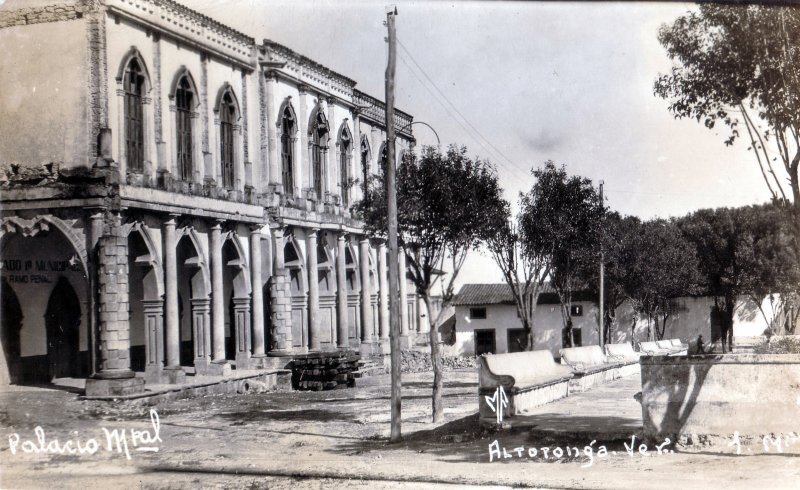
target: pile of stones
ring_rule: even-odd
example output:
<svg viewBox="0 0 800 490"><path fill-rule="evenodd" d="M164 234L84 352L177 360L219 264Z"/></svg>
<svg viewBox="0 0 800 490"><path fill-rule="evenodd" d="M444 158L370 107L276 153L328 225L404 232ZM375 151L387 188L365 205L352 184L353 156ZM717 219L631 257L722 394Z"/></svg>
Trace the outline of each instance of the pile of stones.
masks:
<svg viewBox="0 0 800 490"><path fill-rule="evenodd" d="M401 372L410 373L432 371L432 366L430 358L430 353L413 350L403 350L401 357ZM445 369L452 369L473 368L477 368L477 359L473 356L444 356L442 360Z"/></svg>
<svg viewBox="0 0 800 490"><path fill-rule="evenodd" d="M292 388L298 390L312 390L316 391L325 390L342 389L355 386L355 380L360 356L354 352L333 352L329 353L321 352L294 357L292 364Z"/></svg>

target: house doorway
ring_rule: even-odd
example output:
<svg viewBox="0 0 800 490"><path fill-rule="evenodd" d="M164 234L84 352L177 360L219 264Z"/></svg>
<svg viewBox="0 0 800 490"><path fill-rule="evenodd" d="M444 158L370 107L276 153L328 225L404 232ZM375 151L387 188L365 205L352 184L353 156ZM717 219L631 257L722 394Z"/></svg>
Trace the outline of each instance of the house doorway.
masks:
<svg viewBox="0 0 800 490"><path fill-rule="evenodd" d="M60 277L50 296L45 314L45 323L47 338L47 353L50 378L81 377L84 373L79 361L79 328L81 321L81 310L79 300L74 290L66 278Z"/></svg>
<svg viewBox="0 0 800 490"><path fill-rule="evenodd" d="M10 384L17 384L22 382L22 369L20 335L23 317L22 310L17 295L4 277L0 281L0 336Z"/></svg>
<svg viewBox="0 0 800 490"><path fill-rule="evenodd" d="M475 342L475 352L476 356L488 353L494 354L496 351L495 330L493 329L474 330Z"/></svg>

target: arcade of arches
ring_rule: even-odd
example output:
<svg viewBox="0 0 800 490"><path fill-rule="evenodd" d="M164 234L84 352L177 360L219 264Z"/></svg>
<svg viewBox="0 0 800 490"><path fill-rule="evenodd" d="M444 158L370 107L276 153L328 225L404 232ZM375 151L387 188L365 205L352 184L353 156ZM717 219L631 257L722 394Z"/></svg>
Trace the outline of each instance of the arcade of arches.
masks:
<svg viewBox="0 0 800 490"><path fill-rule="evenodd" d="M345 231L288 226L270 228L257 224L173 216L126 217L119 213L98 213L70 220L5 218L0 246L2 261L2 305L0 383L39 383L62 377L85 377L110 381L133 393L144 382L180 382L187 375L223 375L233 370L276 367L274 360L314 351L353 349L369 354L379 352L388 342L388 305L386 249L382 243ZM407 339L423 327L414 297L403 283L402 334Z"/></svg>

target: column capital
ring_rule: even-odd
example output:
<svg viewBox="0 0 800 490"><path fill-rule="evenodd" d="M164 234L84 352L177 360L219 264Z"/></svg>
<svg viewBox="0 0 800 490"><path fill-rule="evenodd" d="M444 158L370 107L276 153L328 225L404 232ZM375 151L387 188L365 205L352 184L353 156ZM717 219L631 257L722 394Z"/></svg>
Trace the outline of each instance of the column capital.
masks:
<svg viewBox="0 0 800 490"><path fill-rule="evenodd" d="M312 228L310 228L307 233L308 238L309 237L313 237L312 236L316 238L319 234L320 230L320 228L316 227Z"/></svg>
<svg viewBox="0 0 800 490"><path fill-rule="evenodd" d="M343 230L339 230L336 234L338 242L339 241L346 241L349 235L348 231Z"/></svg>
<svg viewBox="0 0 800 490"><path fill-rule="evenodd" d="M221 232L222 227L226 221L227 220L222 220L216 219L212 221L211 230L220 230Z"/></svg>
<svg viewBox="0 0 800 490"><path fill-rule="evenodd" d="M251 233L252 234L258 233L259 234L263 234L263 229L265 225L261 224L252 224L248 226Z"/></svg>

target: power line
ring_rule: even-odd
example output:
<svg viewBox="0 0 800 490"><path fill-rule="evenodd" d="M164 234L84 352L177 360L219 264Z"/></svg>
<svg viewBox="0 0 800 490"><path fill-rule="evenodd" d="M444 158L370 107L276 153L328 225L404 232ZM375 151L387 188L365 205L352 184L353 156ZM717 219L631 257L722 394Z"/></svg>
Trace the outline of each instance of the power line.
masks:
<svg viewBox="0 0 800 490"><path fill-rule="evenodd" d="M442 107L445 111L464 131L467 135L469 137L485 150L489 156L492 156L492 150L485 145L477 136L454 115L448 106L442 102L440 98L434 93L426 82L419 76L414 68L410 66L401 52L401 56L399 58L409 70L413 77L417 79L420 83L428 92ZM517 167L512 167L512 169L518 171L523 177L529 177L528 173L520 171Z"/></svg>
<svg viewBox="0 0 800 490"><path fill-rule="evenodd" d="M431 85L439 94L453 109L470 128L493 149L495 153L504 159L513 166L522 170L527 176L527 171L508 157L477 129L437 85L417 61L401 41L398 40L398 43L411 60Z"/></svg>

